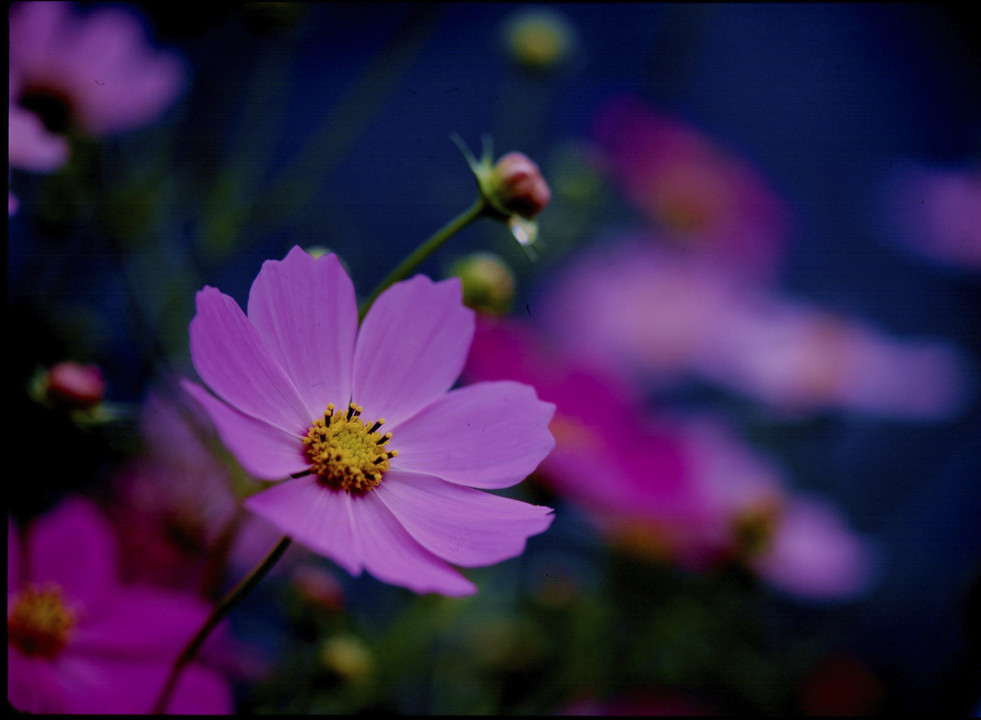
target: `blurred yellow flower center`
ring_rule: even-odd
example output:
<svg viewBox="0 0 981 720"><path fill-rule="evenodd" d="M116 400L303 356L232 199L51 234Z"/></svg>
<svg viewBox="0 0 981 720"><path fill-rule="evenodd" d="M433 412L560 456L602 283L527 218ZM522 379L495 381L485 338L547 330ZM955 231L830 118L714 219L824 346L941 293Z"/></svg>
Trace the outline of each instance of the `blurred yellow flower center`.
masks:
<svg viewBox="0 0 981 720"><path fill-rule="evenodd" d="M379 419L370 426L359 418L363 408L351 402L346 412L336 412L332 402L327 408L323 418L315 421L304 439L307 455L312 464L311 471L319 477L321 483L329 487L359 494L366 492L379 484L384 474L390 468L390 460L397 455L397 451L386 447L392 436L391 432L382 434L378 429L385 423L384 419Z"/></svg>
<svg viewBox="0 0 981 720"><path fill-rule="evenodd" d="M34 585L29 585L22 593L15 598L12 611L8 616L8 641L25 654L50 658L55 656L64 648L71 630L77 622L77 615L67 605L59 587L51 584L42 588Z"/></svg>
<svg viewBox="0 0 981 720"><path fill-rule="evenodd" d="M771 548L782 513L782 509L777 501L768 501L742 511L734 518L732 531L737 552L747 558L753 558L764 554Z"/></svg>

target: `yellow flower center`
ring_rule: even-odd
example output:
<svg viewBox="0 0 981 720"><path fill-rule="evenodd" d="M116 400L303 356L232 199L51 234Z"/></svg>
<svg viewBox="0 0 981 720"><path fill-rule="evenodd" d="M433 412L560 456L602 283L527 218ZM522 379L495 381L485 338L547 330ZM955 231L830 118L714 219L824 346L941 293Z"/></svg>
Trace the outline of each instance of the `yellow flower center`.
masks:
<svg viewBox="0 0 981 720"><path fill-rule="evenodd" d="M380 483L384 474L390 468L390 459L398 454L396 450L389 450L385 447L393 435L389 432L383 434L378 430L385 422L382 417L370 426L359 418L363 408L350 402L346 413L335 413L333 402L327 406L324 416L313 423L304 439L307 455L312 465L311 472L317 475L321 483L329 487L359 494L369 491Z"/></svg>
<svg viewBox="0 0 981 720"><path fill-rule="evenodd" d="M744 509L734 518L732 530L737 551L743 558L753 558L761 556L771 549L782 514L782 509L778 501L766 501L756 506Z"/></svg>
<svg viewBox="0 0 981 720"><path fill-rule="evenodd" d="M60 588L54 584L41 587L31 584L15 600L13 610L8 616L8 641L27 655L39 656L49 658L56 656L65 646L70 632L77 622L77 614L67 605Z"/></svg>

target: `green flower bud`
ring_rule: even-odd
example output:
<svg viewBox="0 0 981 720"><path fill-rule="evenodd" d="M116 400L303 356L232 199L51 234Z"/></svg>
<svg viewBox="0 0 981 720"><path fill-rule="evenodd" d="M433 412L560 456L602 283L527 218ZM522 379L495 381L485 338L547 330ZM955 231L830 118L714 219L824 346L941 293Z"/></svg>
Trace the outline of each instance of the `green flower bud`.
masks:
<svg viewBox="0 0 981 720"><path fill-rule="evenodd" d="M495 254L486 252L477 252L460 259L451 267L450 274L459 277L462 282L464 304L476 310L493 314L503 315L510 309L515 290L515 279L511 270L501 257Z"/></svg>

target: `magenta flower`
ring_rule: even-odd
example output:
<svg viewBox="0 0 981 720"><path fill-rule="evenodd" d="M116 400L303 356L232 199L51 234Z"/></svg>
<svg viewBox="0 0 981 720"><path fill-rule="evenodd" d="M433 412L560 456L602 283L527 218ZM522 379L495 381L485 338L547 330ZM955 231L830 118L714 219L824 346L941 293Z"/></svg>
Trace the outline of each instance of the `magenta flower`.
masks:
<svg viewBox="0 0 981 720"><path fill-rule="evenodd" d="M189 327L191 354L195 369L214 394L187 380L183 385L209 412L223 441L247 471L262 479L285 480L247 499L245 506L306 547L330 558L356 576L365 569L377 578L416 591L458 596L474 593L477 588L448 564L470 567L492 564L522 553L527 537L544 531L551 522L551 510L481 491L512 486L530 474L555 444L547 429L554 407L537 399L533 388L513 382L480 383L450 391L462 369L474 330L473 312L462 305L459 279L435 283L422 275L393 285L378 298L359 327L354 287L334 254L315 259L295 246L283 261L266 261L252 286L246 316L232 298L209 286L196 294L197 312Z"/></svg>
<svg viewBox="0 0 981 720"><path fill-rule="evenodd" d="M535 473L554 491L583 510L607 541L642 557L672 561L696 571L737 561L777 590L805 598L830 599L854 595L869 586L874 560L869 544L851 531L833 507L815 499L798 496L789 489L777 466L752 450L722 423L653 416L644 406L640 392L619 376L587 367L555 351L528 324L512 319L481 317L465 373L476 380L511 378L533 385L541 397L556 404L551 426L557 445Z"/></svg>
<svg viewBox="0 0 981 720"><path fill-rule="evenodd" d="M85 14L76 13L70 2L22 2L11 5L9 13L9 62L23 82L17 100L21 105L39 111L49 125L60 131L73 126L88 134L103 135L129 130L150 122L173 102L183 86L185 71L182 63L176 56L154 50L147 43L143 26L132 14L116 7L101 7Z"/></svg>
<svg viewBox="0 0 981 720"><path fill-rule="evenodd" d="M605 155L609 172L619 182L628 198L652 222L660 237L697 256L718 262L726 269L757 279L771 277L778 268L790 228L789 211L756 169L731 154L681 120L656 112L634 97L628 96L610 101L601 110L597 118L595 136Z"/></svg>
<svg viewBox="0 0 981 720"><path fill-rule="evenodd" d="M665 540L668 528L685 525L696 510L680 443L669 424L658 420L643 408L640 391L619 377L581 366L552 350L530 326L514 319L481 317L464 374L475 380L511 379L532 385L541 397L557 406L550 427L557 445L535 473L553 491L582 509L600 530L613 539L622 539L625 527L644 526ZM668 546L656 546L655 553L669 553Z"/></svg>
<svg viewBox="0 0 981 720"><path fill-rule="evenodd" d="M224 551L231 566L245 572L256 565L281 535L260 518L247 514L240 517L241 507L234 494L232 474L226 464L220 461L206 443L207 436L214 431L210 418L196 403L190 402L182 409L173 398L152 390L141 408L140 427L145 450L114 477L113 492L107 510L124 543L121 564L124 576L132 580L180 588L201 588L220 579L205 576L215 572L214 554L229 540L225 533L234 532L234 537ZM301 547L293 547L272 572L282 571L295 558L305 556Z"/></svg>
<svg viewBox="0 0 981 720"><path fill-rule="evenodd" d="M117 578L117 545L110 525L89 501L74 497L32 523L27 530L23 547L11 521L8 525L8 700L16 709L34 713L148 713L151 708L178 653L210 613L206 604L194 596L138 585L120 585ZM168 708L171 712L219 714L233 711L231 691L223 678L199 662L187 667Z"/></svg>

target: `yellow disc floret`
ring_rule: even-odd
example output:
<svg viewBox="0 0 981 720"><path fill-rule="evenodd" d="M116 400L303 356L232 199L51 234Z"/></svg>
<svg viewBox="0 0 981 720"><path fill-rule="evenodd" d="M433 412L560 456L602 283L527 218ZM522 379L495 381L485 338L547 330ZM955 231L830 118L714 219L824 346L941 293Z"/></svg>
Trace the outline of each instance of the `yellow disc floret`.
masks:
<svg viewBox="0 0 981 720"><path fill-rule="evenodd" d="M319 477L321 483L329 487L358 494L366 492L379 484L384 474L390 468L390 460L398 454L396 450L388 450L386 446L392 436L391 432L382 434L379 429L384 423L384 419L379 419L370 426L359 418L363 408L351 402L346 412L335 413L335 406L330 403L322 419L315 420L304 439L307 455L312 465L311 472Z"/></svg>
<svg viewBox="0 0 981 720"><path fill-rule="evenodd" d="M30 585L15 598L12 610L8 616L8 642L28 655L50 658L56 656L66 645L71 630L77 622L77 615L67 605L59 587L52 585L41 587Z"/></svg>

